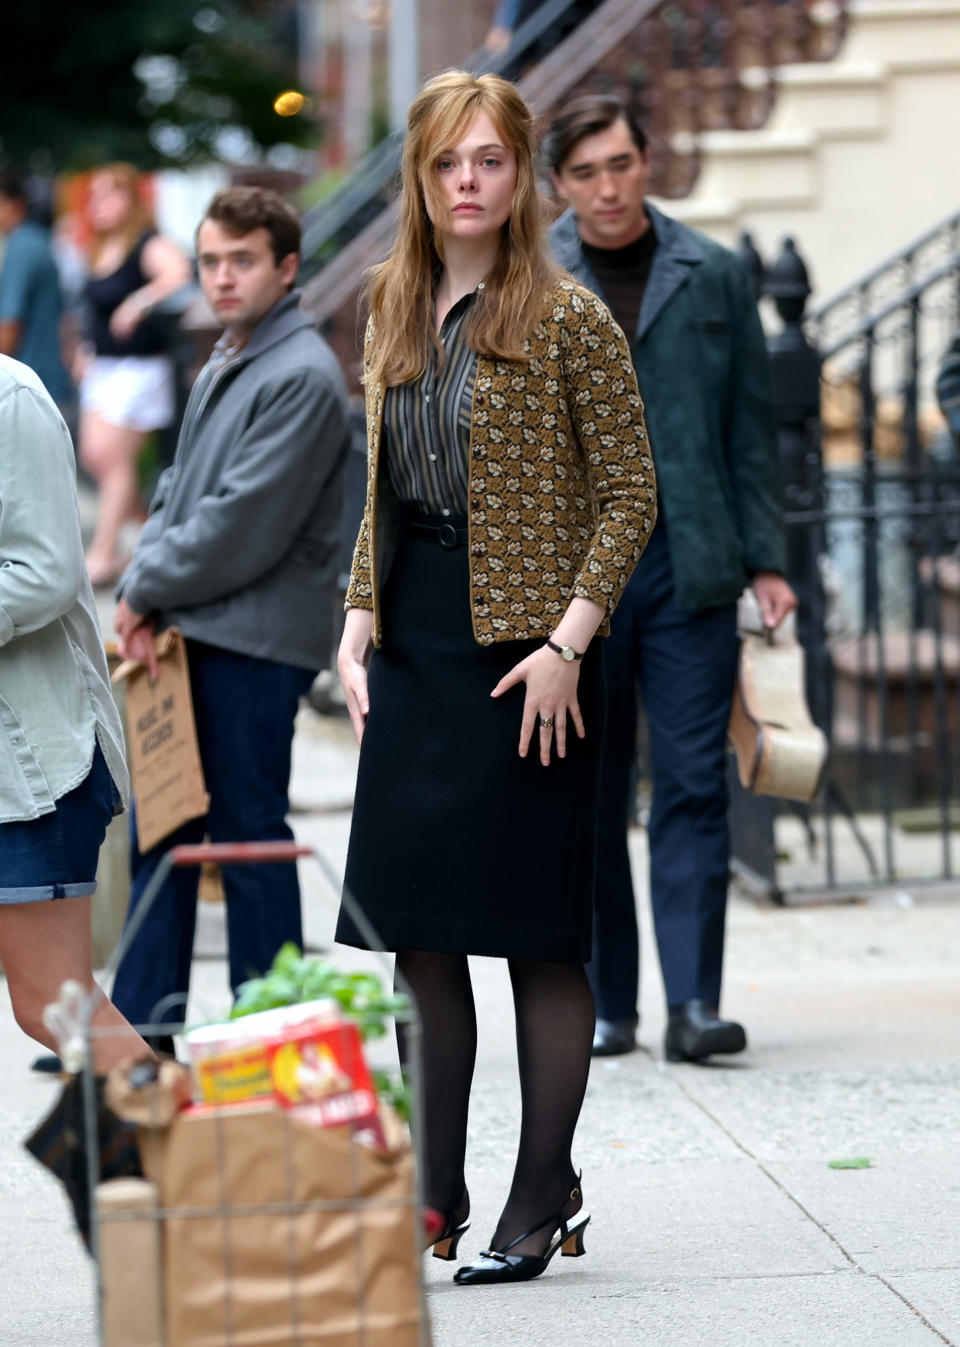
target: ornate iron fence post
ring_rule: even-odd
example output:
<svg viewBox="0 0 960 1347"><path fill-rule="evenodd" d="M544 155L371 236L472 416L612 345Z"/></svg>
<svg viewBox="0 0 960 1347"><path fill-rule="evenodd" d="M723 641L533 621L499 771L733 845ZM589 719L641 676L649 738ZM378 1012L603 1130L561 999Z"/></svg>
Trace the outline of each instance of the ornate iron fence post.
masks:
<svg viewBox="0 0 960 1347"><path fill-rule="evenodd" d="M787 512L815 515L822 511L824 490L819 428L820 358L803 331L804 312L811 290L807 269L791 238L785 239L778 259L766 270L749 234L742 234L738 250L758 295L772 300L783 326L768 341L772 397ZM824 594L820 573L820 558L826 548L822 525L807 524L787 530L787 576L798 595L797 633L807 653L807 695L815 718L823 728L830 729L829 663L825 640ZM752 796L743 791L731 770L729 815L733 871L749 886L778 901L781 895L777 879L774 827L777 805L774 800Z"/></svg>
<svg viewBox="0 0 960 1347"><path fill-rule="evenodd" d="M805 309L811 292L808 270L792 239L785 238L779 258L766 270L763 292L773 303L783 327L768 339L772 391L782 475L785 511L789 514L821 515L825 507L825 490L820 431L820 356L804 332ZM825 637L825 606L820 560L827 551L823 525L811 522L787 528L787 576L798 595L797 636L807 654L807 692L812 714L823 730L830 731L830 666Z"/></svg>
<svg viewBox="0 0 960 1347"><path fill-rule="evenodd" d="M760 254L755 245L751 234L747 231L741 231L737 252L749 276L755 299L759 303L763 292L764 280L764 265Z"/></svg>

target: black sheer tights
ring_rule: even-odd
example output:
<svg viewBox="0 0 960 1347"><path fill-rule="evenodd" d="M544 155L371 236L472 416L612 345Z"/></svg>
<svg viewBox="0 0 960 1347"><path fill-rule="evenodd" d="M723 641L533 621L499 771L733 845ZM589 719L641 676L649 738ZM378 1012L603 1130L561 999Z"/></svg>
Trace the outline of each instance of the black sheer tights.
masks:
<svg viewBox="0 0 960 1347"><path fill-rule="evenodd" d="M515 1005L522 1108L520 1142L512 1185L491 1246L500 1249L547 1218L561 1212L568 1217L579 1209L581 1199L569 1197L576 1183L570 1152L588 1078L594 1023L594 1003L585 971L578 965L512 960L508 961ZM466 1218L464 1167L469 1098L476 1053L477 1029L473 995L466 957L406 951L397 954L397 968L416 998L422 1030L422 1075L425 1166L424 1186L426 1203L459 1222ZM538 1254L545 1250L552 1233L547 1227L516 1246L511 1252ZM401 1032L401 1060L406 1062L406 1046Z"/></svg>
<svg viewBox="0 0 960 1347"><path fill-rule="evenodd" d="M423 1191L425 1203L459 1225L468 1215L464 1169L469 1098L476 1055L477 1027L473 993L466 956L406 951L397 953L396 968L415 998L421 1029L421 1107L422 1143L425 1160ZM405 1025L397 1024L401 1064L406 1068L410 1060Z"/></svg>

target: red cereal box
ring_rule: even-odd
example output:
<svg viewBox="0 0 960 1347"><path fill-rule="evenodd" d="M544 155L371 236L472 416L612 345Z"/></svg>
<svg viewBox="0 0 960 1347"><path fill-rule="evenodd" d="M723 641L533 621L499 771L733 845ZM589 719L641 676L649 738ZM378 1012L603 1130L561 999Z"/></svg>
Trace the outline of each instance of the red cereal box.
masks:
<svg viewBox="0 0 960 1347"><path fill-rule="evenodd" d="M351 1124L357 1133L373 1130L375 1143L383 1144L378 1115L378 1100L365 1058L358 1027L348 1020L333 1025L296 1027L267 1045L270 1074L275 1095L279 1102L301 1120L323 1128Z"/></svg>

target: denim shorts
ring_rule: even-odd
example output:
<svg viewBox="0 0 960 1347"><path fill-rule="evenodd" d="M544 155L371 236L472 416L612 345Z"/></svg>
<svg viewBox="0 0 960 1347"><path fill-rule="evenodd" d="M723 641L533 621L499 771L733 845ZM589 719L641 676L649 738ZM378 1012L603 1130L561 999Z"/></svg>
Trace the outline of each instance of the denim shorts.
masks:
<svg viewBox="0 0 960 1347"><path fill-rule="evenodd" d="M99 853L109 822L120 807L120 797L97 743L90 771L83 782L58 800L54 811L34 820L0 823L0 905L92 895L96 888L96 875Z"/></svg>

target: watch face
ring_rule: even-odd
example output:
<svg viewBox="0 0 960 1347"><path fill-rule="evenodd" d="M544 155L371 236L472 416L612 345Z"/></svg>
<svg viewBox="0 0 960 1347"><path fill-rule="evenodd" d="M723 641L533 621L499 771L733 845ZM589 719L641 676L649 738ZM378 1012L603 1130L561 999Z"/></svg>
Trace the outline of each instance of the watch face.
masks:
<svg viewBox="0 0 960 1347"><path fill-rule="evenodd" d="M566 661L570 662L574 660L575 656L574 650L569 645L561 647L562 658Z"/></svg>

